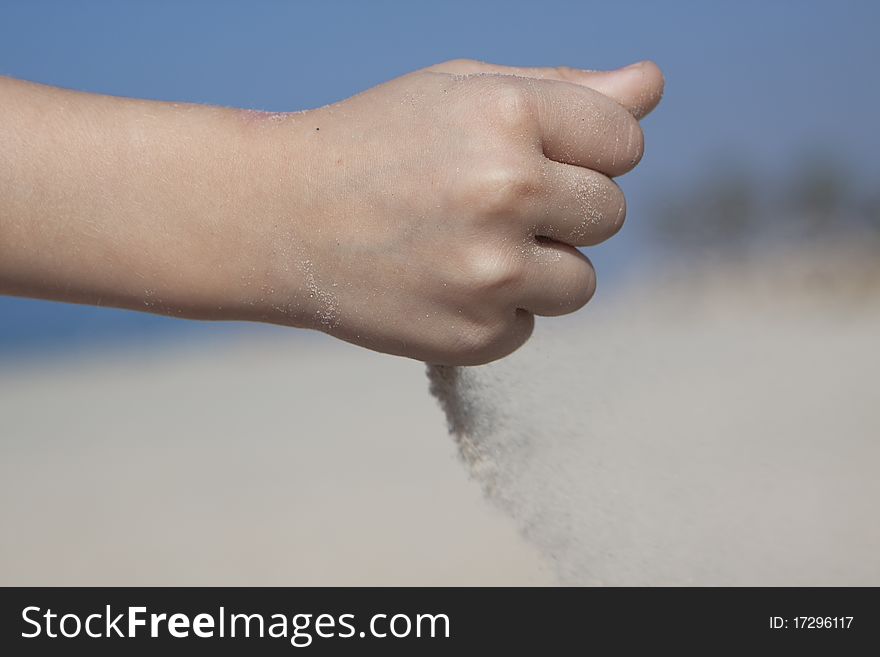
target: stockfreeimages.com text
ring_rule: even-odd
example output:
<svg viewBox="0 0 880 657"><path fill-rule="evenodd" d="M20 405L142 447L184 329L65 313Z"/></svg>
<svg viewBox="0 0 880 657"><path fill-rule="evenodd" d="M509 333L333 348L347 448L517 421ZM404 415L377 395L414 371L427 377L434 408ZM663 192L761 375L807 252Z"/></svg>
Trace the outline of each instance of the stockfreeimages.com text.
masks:
<svg viewBox="0 0 880 657"><path fill-rule="evenodd" d="M103 610L84 616L72 613L62 613L34 606L25 607L22 611L22 619L26 627L20 635L24 638L74 638L82 636L96 639L114 637L125 638L158 637L187 638L191 636L205 639L220 638L287 638L293 647L308 647L315 638L351 638L355 637L396 638L450 638L450 618L445 614L373 614L362 629L358 629L354 614L323 614L300 613L292 615L277 613L269 615L260 614L231 613L221 606L216 613L200 613L193 615L182 613L152 613L144 606L130 606L117 614L107 604Z"/></svg>

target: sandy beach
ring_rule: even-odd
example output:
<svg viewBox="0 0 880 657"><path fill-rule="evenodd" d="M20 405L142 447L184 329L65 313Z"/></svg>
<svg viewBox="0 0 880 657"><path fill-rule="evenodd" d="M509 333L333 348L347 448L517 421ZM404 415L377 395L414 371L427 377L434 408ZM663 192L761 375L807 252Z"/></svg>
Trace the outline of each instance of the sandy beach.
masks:
<svg viewBox="0 0 880 657"><path fill-rule="evenodd" d="M393 585L525 585L550 583L554 580L535 549L522 540L511 522L488 504L459 463L439 408L428 394L423 363L382 356L316 335L297 335L289 340L158 344L145 351L115 350L2 369L0 373L0 411L3 455L0 459L0 585Z"/></svg>
<svg viewBox="0 0 880 657"><path fill-rule="evenodd" d="M868 258L807 256L791 259L792 267L754 263L687 274L600 297L577 319L540 322L532 342L508 359L466 372L471 435L488 455L471 480L428 384L423 363L379 355L318 335L290 332L198 342L190 338L134 349L121 346L4 365L0 373L0 528L0 585L254 585L831 584L880 584L880 501L879 307L876 265Z"/></svg>

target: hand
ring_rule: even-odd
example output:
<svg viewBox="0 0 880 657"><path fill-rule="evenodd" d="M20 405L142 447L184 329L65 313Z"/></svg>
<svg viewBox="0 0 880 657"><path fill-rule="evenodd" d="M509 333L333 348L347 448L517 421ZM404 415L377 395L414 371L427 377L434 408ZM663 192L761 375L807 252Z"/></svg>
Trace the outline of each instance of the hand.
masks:
<svg viewBox="0 0 880 657"><path fill-rule="evenodd" d="M575 247L599 243L619 230L625 216L624 196L611 178L634 168L642 154L642 133L636 120L658 104L664 82L658 68L647 62L606 74L558 69L512 69L459 60L413 73L332 106L296 114L273 114L98 96L0 78L0 293L131 308L189 318L252 320L315 328L368 348L442 364L478 364L502 357L520 346L532 332L534 315L558 315L579 309L593 294L595 279L590 263Z"/></svg>
<svg viewBox="0 0 880 657"><path fill-rule="evenodd" d="M533 331L534 315L560 315L580 309L595 292L595 274L589 261L574 247L595 245L616 233L624 222L625 198L613 178L634 168L643 154L643 134L637 121L659 103L663 87L662 73L649 61L608 73L558 69L515 69L457 60L406 75L337 104L274 121L296 136L294 178L284 202L296 210L295 218L263 228L264 252L276 254L267 264L263 320L311 327L375 350L442 364L480 364L502 357L522 345Z"/></svg>

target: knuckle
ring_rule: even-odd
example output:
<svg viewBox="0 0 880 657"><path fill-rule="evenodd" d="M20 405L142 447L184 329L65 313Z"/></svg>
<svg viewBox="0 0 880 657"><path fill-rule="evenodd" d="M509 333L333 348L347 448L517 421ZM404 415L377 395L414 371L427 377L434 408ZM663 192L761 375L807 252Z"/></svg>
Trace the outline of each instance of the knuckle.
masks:
<svg viewBox="0 0 880 657"><path fill-rule="evenodd" d="M517 286L521 279L523 268L519 261L499 249L488 249L484 248L471 255L467 267L468 288L473 291L480 294L497 294L508 290Z"/></svg>
<svg viewBox="0 0 880 657"><path fill-rule="evenodd" d="M507 81L499 82L497 80L490 92L485 95L485 110L492 121L501 128L511 131L521 131L529 127L534 122L530 94L522 85Z"/></svg>
<svg viewBox="0 0 880 657"><path fill-rule="evenodd" d="M456 349L458 365L481 365L503 357L513 352L526 342L533 332L534 318L531 314L525 313L513 315L503 318L473 323L460 332L456 339Z"/></svg>
<svg viewBox="0 0 880 657"><path fill-rule="evenodd" d="M456 58L454 59L447 60L438 65L439 68L450 70L468 70L476 64L475 60L464 58Z"/></svg>
<svg viewBox="0 0 880 657"><path fill-rule="evenodd" d="M581 72L574 68L569 66L557 66L552 69L561 80L572 82L576 82L580 80Z"/></svg>
<svg viewBox="0 0 880 657"><path fill-rule="evenodd" d="M466 354L479 357L480 355L493 350L494 346L503 339L504 331L502 326L497 323L483 322L485 323L475 323L465 329L460 337L461 341L461 350Z"/></svg>
<svg viewBox="0 0 880 657"><path fill-rule="evenodd" d="M508 213L540 193L543 182L543 177L536 167L526 164L518 164L511 162L482 168L481 172L475 176L471 193L476 206L491 215L502 213Z"/></svg>

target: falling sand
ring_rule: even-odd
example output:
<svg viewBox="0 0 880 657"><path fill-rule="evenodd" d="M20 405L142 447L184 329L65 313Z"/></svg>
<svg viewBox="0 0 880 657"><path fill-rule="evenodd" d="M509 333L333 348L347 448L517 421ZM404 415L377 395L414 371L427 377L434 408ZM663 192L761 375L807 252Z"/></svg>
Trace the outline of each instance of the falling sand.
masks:
<svg viewBox="0 0 880 657"><path fill-rule="evenodd" d="M486 493L553 564L560 582L568 584L651 585L880 585L880 528L875 507L880 497L880 400L876 381L880 372L880 271L874 251L847 251L834 258L825 250L820 254L795 252L666 278L651 285L614 293L613 302L599 297L581 319L542 321L528 345L502 361L476 368L427 367L432 392L441 402L464 463Z"/></svg>

